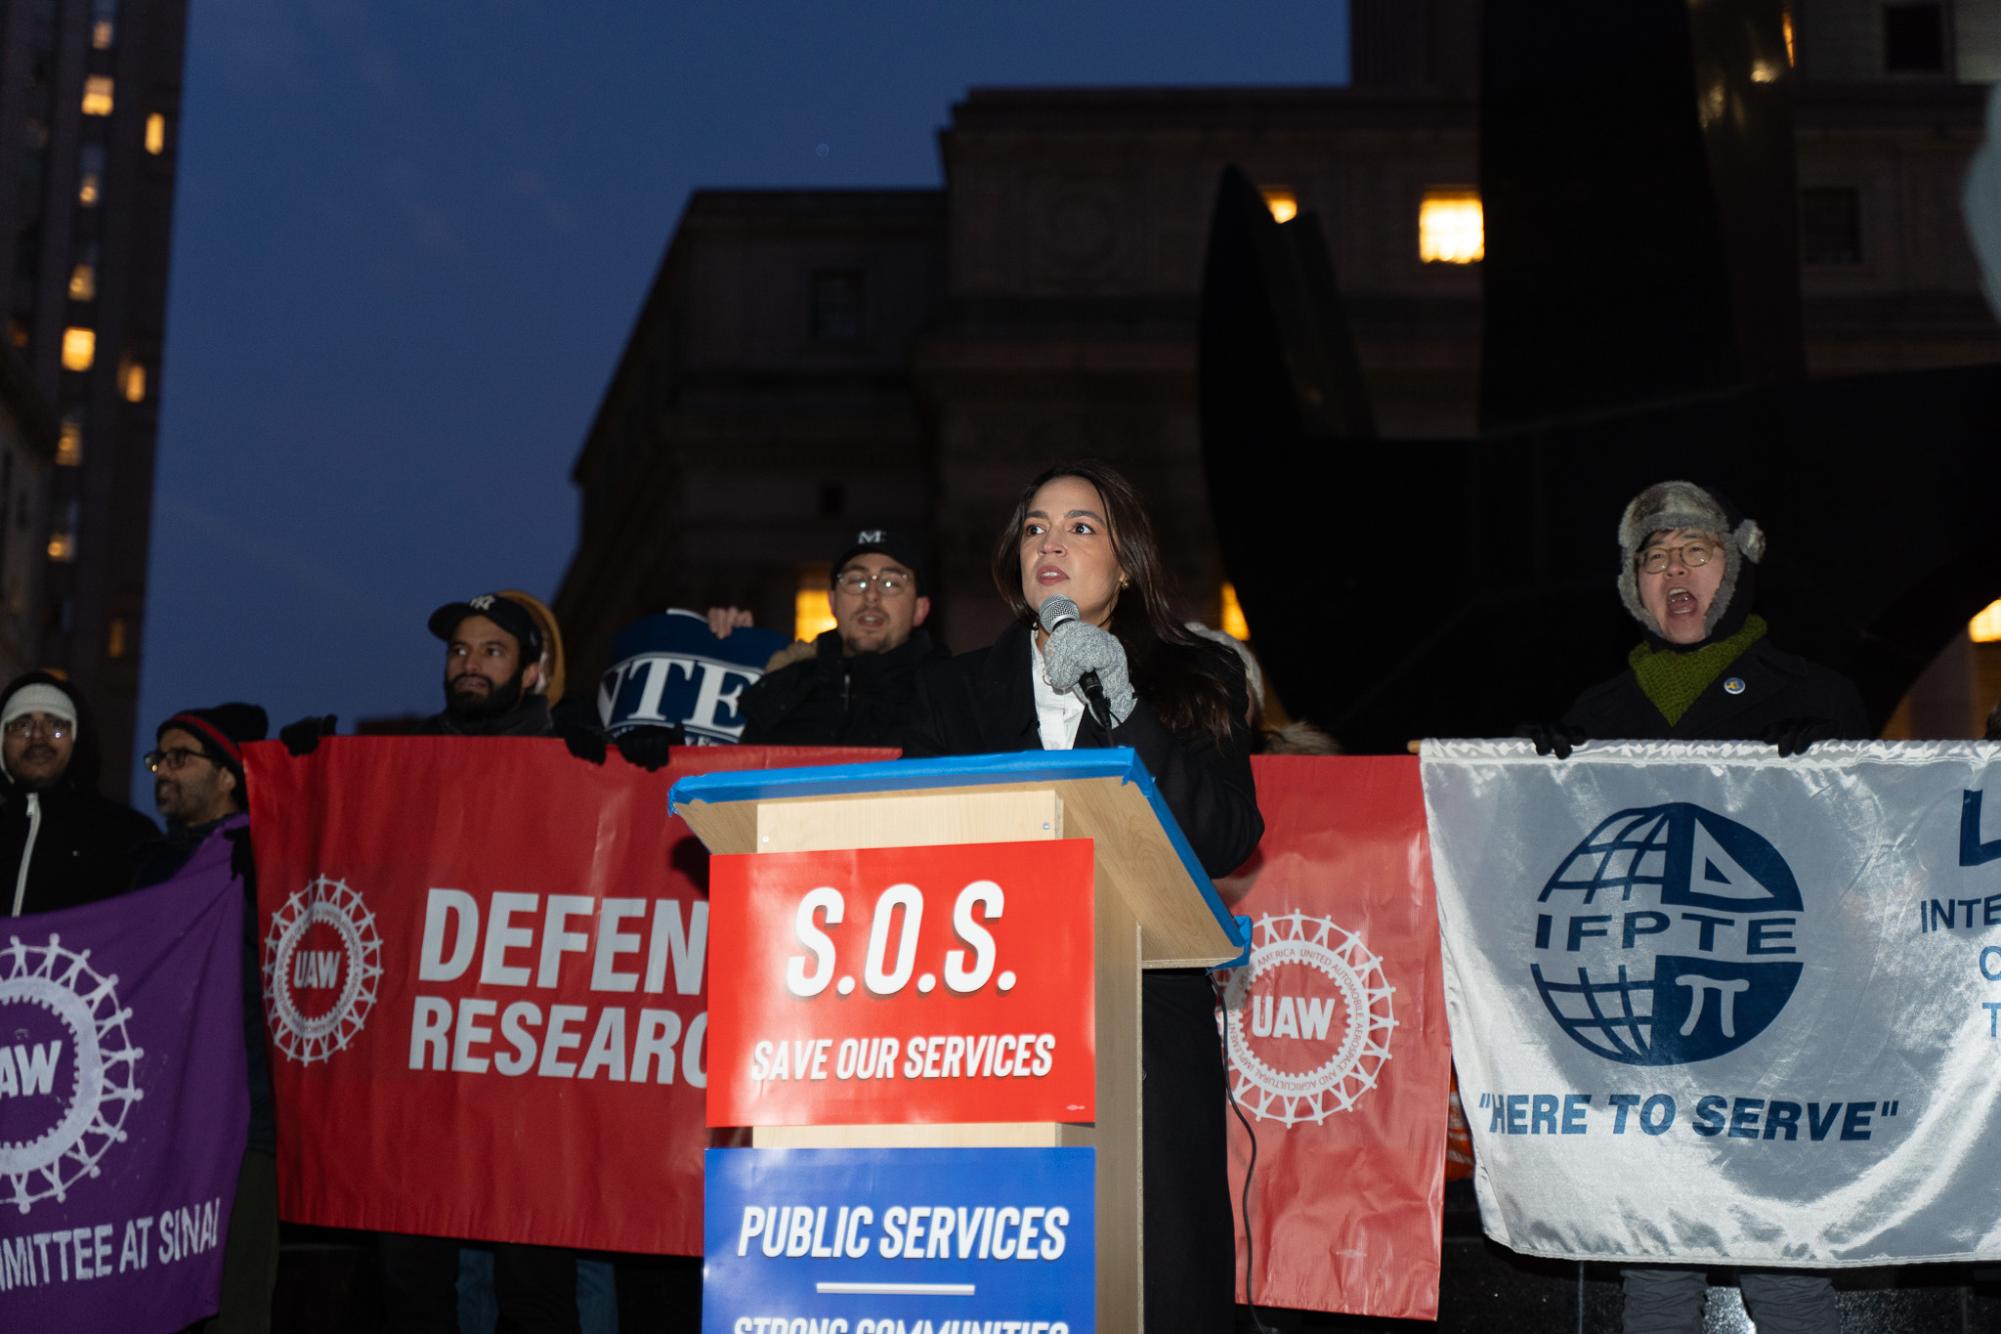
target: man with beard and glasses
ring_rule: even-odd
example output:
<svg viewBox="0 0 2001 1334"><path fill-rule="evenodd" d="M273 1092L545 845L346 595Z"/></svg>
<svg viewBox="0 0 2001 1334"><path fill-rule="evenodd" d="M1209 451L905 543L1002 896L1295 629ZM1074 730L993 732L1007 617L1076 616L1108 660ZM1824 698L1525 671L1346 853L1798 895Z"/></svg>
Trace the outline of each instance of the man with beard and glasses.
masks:
<svg viewBox="0 0 2001 1334"><path fill-rule="evenodd" d="M48 672L31 672L16 679L0 693L0 891L12 916L71 907L113 896L130 888L133 850L159 832L144 815L98 792L99 763L95 727L70 685Z"/></svg>
<svg viewBox="0 0 2001 1334"><path fill-rule="evenodd" d="M247 898L242 947L242 997L250 1111L248 1135L224 1243L223 1279L218 1314L199 1327L201 1334L269 1331L279 1259L278 1197L275 1164L275 1111L264 1032L255 869L250 851L242 745L265 738L269 721L262 707L235 702L177 712L158 727L155 748L144 760L154 779L155 802L168 831L138 851L136 884L142 887L167 881L179 873L206 841L215 838L230 840L233 867Z"/></svg>

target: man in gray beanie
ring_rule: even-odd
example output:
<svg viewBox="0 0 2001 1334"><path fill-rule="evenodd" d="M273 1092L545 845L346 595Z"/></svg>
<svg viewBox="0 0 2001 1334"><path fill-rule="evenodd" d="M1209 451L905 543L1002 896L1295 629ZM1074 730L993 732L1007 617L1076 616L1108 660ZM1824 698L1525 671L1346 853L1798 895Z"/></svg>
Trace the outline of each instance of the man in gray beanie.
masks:
<svg viewBox="0 0 2001 1334"><path fill-rule="evenodd" d="M1858 691L1846 677L1774 646L1763 618L1755 613L1756 573L1767 547L1764 532L1717 495L1688 481L1666 481L1646 488L1625 508L1618 529L1620 562L1616 583L1623 604L1643 630L1643 640L1628 654L1629 670L1582 693L1557 725L1523 729L1541 752L1567 756L1573 743L1587 738L1641 740L1758 740L1776 745L1783 756L1797 754L1818 739L1864 739L1873 735Z"/></svg>
<svg viewBox="0 0 2001 1334"><path fill-rule="evenodd" d="M116 895L131 887L133 850L159 832L144 815L97 792L99 763L95 728L70 685L48 672L30 672L0 690L0 895L9 916L71 907Z"/></svg>
<svg viewBox="0 0 2001 1334"><path fill-rule="evenodd" d="M1818 740L1869 738L1873 734L1856 687L1840 674L1774 647L1754 606L1757 568L1767 550L1763 530L1714 493L1684 480L1648 486L1626 507L1618 528L1620 563L1616 584L1622 601L1645 635L1629 655L1629 671L1585 691L1557 725L1524 728L1540 753L1567 757L1573 744L1587 738L1633 740L1757 740L1777 745L1782 756L1796 755ZM1626 1334L1693 1334L1702 1329L1707 1280L1700 1267L1634 1266L1621 1270ZM1761 1334L1804 1334L1838 1329L1835 1294L1827 1277L1810 1272L1745 1270L1739 1276L1743 1296Z"/></svg>

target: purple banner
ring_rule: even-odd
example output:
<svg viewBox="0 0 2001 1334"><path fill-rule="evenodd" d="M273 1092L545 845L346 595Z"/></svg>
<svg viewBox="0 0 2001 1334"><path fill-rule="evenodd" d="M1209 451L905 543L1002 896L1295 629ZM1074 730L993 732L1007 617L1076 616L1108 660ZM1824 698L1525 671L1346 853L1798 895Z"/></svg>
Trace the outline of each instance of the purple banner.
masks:
<svg viewBox="0 0 2001 1334"><path fill-rule="evenodd" d="M178 1329L215 1311L229 1214L247 1131L248 1097L241 1012L244 888L230 873L230 841L217 835L202 845L181 875L163 885L65 911L0 920L0 1330L118 1330L125 1334Z"/></svg>

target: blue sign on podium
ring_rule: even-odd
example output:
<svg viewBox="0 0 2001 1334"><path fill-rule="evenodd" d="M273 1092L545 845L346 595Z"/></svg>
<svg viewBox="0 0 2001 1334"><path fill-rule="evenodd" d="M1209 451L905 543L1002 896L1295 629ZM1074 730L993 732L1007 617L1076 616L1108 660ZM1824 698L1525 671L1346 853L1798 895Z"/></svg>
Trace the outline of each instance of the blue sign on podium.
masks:
<svg viewBox="0 0 2001 1334"><path fill-rule="evenodd" d="M1094 1149L1080 1147L1035 1149L711 1149L706 1154L703 1334L784 1334L803 1328L826 1334L955 1334L963 1330L1007 1330L1019 1334L1087 1334L1095 1328Z"/></svg>

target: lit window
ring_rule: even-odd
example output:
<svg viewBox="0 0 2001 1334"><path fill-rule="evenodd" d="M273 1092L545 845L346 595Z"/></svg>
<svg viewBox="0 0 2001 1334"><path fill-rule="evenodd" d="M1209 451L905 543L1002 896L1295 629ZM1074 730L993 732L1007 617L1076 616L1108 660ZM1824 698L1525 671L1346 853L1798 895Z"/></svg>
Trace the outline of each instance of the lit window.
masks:
<svg viewBox="0 0 2001 1334"><path fill-rule="evenodd" d="M68 293L71 299L86 301L95 299L95 283L94 268L89 264L80 262L74 266L68 285Z"/></svg>
<svg viewBox="0 0 2001 1334"><path fill-rule="evenodd" d="M2001 599L1991 603L1973 618L1969 625L1969 633L1972 640L1977 643L1994 643L2001 642Z"/></svg>
<svg viewBox="0 0 2001 1334"><path fill-rule="evenodd" d="M1451 190L1427 190L1421 203L1419 246L1421 261L1429 263L1468 264L1484 259L1484 227L1482 203L1477 191L1461 189Z"/></svg>
<svg viewBox="0 0 2001 1334"><path fill-rule="evenodd" d="M75 558L75 540L72 534L65 532L51 534L46 550L49 560L61 563L72 562Z"/></svg>
<svg viewBox="0 0 2001 1334"><path fill-rule="evenodd" d="M155 111L146 118L144 133L144 144L146 152L152 155L160 155L165 150L166 126L165 116Z"/></svg>
<svg viewBox="0 0 2001 1334"><path fill-rule="evenodd" d="M128 403L144 402L147 386L147 375L144 365L135 361L127 361L121 368L120 378L122 394Z"/></svg>
<svg viewBox="0 0 2001 1334"><path fill-rule="evenodd" d="M1291 221L1298 213L1298 201L1293 191L1283 187L1271 187L1261 191L1262 197L1274 221L1281 224Z"/></svg>
<svg viewBox="0 0 2001 1334"><path fill-rule="evenodd" d="M106 654L108 658L117 659L125 656L128 648L128 622L123 618L112 618L108 626Z"/></svg>
<svg viewBox="0 0 2001 1334"><path fill-rule="evenodd" d="M1223 631L1239 641L1248 641L1250 637L1247 621L1242 610L1233 584L1225 581L1221 590L1220 626Z"/></svg>
<svg viewBox="0 0 2001 1334"><path fill-rule="evenodd" d="M104 146L98 143L90 143L83 146L79 156L79 175L78 198L80 205L87 207L95 206L100 200L106 158Z"/></svg>
<svg viewBox="0 0 2001 1334"><path fill-rule="evenodd" d="M101 18L94 21L92 27L92 46L99 50L109 50L113 44L115 33L115 23L109 19Z"/></svg>
<svg viewBox="0 0 2001 1334"><path fill-rule="evenodd" d="M94 329L72 326L64 330L61 358L64 368L73 371L88 371L94 363L95 345Z"/></svg>
<svg viewBox="0 0 2001 1334"><path fill-rule="evenodd" d="M824 632L837 627L830 603L830 591L824 571L816 573L814 586L801 586L795 596L795 618L794 637L800 641L811 642Z"/></svg>
<svg viewBox="0 0 2001 1334"><path fill-rule="evenodd" d="M114 81L110 76L92 75L86 79L81 109L85 115L107 116L111 114L114 106Z"/></svg>
<svg viewBox="0 0 2001 1334"><path fill-rule="evenodd" d="M56 461L60 466L77 466L81 464L83 455L83 442L80 418L74 413L63 416L60 425Z"/></svg>

